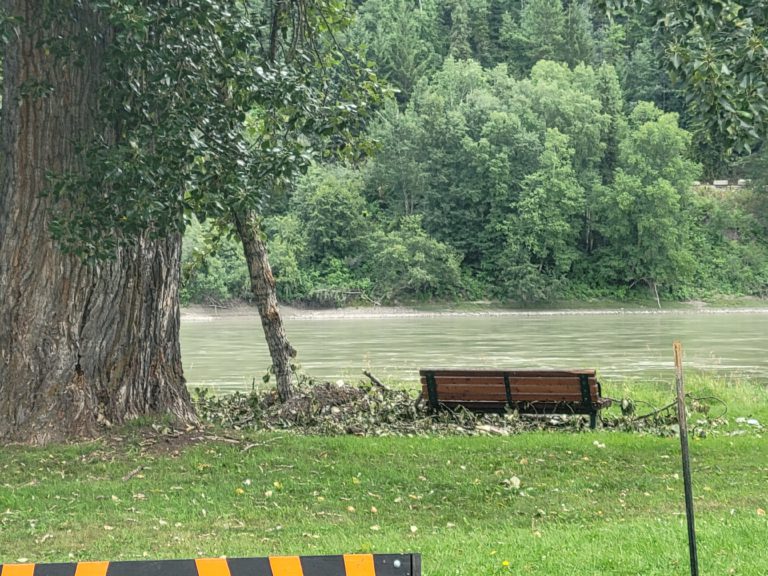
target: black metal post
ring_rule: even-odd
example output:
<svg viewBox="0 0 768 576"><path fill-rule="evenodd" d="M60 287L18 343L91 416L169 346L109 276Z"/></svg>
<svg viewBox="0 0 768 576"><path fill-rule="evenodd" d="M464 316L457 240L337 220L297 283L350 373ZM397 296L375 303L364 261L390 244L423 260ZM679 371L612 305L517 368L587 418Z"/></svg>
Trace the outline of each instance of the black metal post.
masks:
<svg viewBox="0 0 768 576"><path fill-rule="evenodd" d="M699 576L695 529L692 485L689 454L683 375L682 356L682 347L680 342L674 341L673 346L675 360L676 378L677 406L678 420L682 453L683 475L685 494L686 511L690 558L691 576Z"/></svg>

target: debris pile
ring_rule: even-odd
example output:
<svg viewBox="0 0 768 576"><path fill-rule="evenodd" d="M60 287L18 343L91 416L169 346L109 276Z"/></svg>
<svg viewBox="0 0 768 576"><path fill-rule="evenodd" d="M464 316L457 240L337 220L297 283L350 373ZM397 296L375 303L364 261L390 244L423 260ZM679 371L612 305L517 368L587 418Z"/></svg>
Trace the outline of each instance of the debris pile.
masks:
<svg viewBox="0 0 768 576"><path fill-rule="evenodd" d="M405 436L435 434L505 436L524 431L553 427L581 430L589 425L584 418L563 416L520 417L515 411L504 414L476 414L464 409L433 414L410 392L367 383L352 385L341 381L314 383L304 378L293 397L284 403L280 403L274 390L255 390L248 394L238 393L221 397L212 396L206 390L197 390L195 401L198 414L206 421L227 428L242 430L280 430L291 429L300 433L324 435Z"/></svg>
<svg viewBox="0 0 768 576"><path fill-rule="evenodd" d="M375 379L355 385L342 382L314 382L305 376L300 379L295 395L286 402L280 402L274 389L254 389L250 394L238 393L220 397L213 396L206 390L197 389L195 399L197 414L205 421L224 428L239 430L292 430L298 433L316 435L406 436L429 435L502 436L540 429L579 431L588 429L588 419L578 415L520 415L513 411L503 414L477 414L464 409L431 413L425 404L407 390L389 388ZM615 402L622 412L601 414L602 428L664 436L674 436L679 433L676 414L672 403L642 415L636 415L636 403L627 399ZM728 408L721 399L714 397L696 398L688 395L687 406L692 418L691 435L704 437L712 433L740 434L725 417ZM757 420L736 419L736 423L742 420L747 428L762 429ZM717 404L722 410L711 410Z"/></svg>

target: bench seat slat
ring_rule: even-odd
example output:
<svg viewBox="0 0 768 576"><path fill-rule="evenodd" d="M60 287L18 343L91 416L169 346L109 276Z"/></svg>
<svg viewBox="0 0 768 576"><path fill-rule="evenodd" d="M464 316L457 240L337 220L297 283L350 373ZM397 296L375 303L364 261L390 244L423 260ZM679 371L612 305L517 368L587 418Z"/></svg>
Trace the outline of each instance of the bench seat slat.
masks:
<svg viewBox="0 0 768 576"><path fill-rule="evenodd" d="M581 397L580 383L558 384L549 382L535 383L520 383L510 382L510 391L513 393L573 393ZM467 391L471 393L483 394L491 392L504 391L505 387L504 381L484 382L475 383L473 382L446 382L436 378L436 382L441 392L462 391ZM597 383L593 380L589 385L591 396L597 396ZM422 381L422 389L426 389L427 383Z"/></svg>
<svg viewBox="0 0 768 576"><path fill-rule="evenodd" d="M560 386L571 387L579 385L579 381L575 376L565 377L543 377L539 376L535 377L531 377L509 376L508 380L511 386L527 386L531 387L550 386ZM452 376L435 375L435 379L441 385L447 385L456 384L478 386L485 384L500 385L504 385L504 376L484 376L480 377L460 376ZM593 384L597 381L592 377L588 381ZM426 376L421 379L423 384L426 384Z"/></svg>
<svg viewBox="0 0 768 576"><path fill-rule="evenodd" d="M472 384L447 384L436 378L438 390L438 398L444 398L461 397L481 399L495 399L502 400L506 399L506 389L503 382ZM579 383L573 384L569 386L559 385L510 385L510 394L513 399L531 396L535 397L556 395L563 396L575 401L582 401L581 389ZM597 383L593 382L589 384L590 398L594 403L599 397ZM427 383L423 383L422 390L424 397L428 397Z"/></svg>
<svg viewBox="0 0 768 576"><path fill-rule="evenodd" d="M577 377L582 374L594 377L596 373L595 369L572 370L514 370L492 369L425 369L420 370L421 377L430 372L436 376L456 376L479 377L502 377L506 374L512 377L518 376L523 377Z"/></svg>
<svg viewBox="0 0 768 576"><path fill-rule="evenodd" d="M461 390L447 391L441 390L439 397L440 400L453 399L460 399L504 402L509 399L503 390L499 391L491 391L481 394L475 393L470 390ZM529 393L512 393L510 396L512 401L528 401L539 398L545 400L556 398L562 401L570 401L583 403L580 395L576 393L565 393L561 392L541 393L527 392Z"/></svg>
<svg viewBox="0 0 768 576"><path fill-rule="evenodd" d="M478 384L480 385L466 384L449 384L441 383L438 379L437 384L439 387L440 393L463 392L480 395L490 393L504 392L505 388L504 383ZM510 385L510 393L533 394L539 393L546 394L573 394L581 398L581 392L580 388L573 386L532 386ZM589 388L592 395L597 394L597 388L596 384L592 384ZM422 389L426 389L427 384L423 384Z"/></svg>
<svg viewBox="0 0 768 576"><path fill-rule="evenodd" d="M487 390L478 392L471 390L458 390L451 392L445 392L441 390L439 396L439 401L444 402L451 400L455 401L466 400L481 400L489 402L501 402L506 404L507 397L503 390ZM512 402L531 402L535 400L540 400L546 402L577 402L581 403L581 394L568 394L561 392L554 392L546 394L538 394L530 392L522 394L512 394Z"/></svg>

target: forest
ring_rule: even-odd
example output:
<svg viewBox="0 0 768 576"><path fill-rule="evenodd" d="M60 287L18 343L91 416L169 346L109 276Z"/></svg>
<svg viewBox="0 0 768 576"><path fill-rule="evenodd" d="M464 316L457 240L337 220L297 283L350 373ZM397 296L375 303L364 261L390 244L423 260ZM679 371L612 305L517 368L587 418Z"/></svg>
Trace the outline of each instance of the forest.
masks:
<svg viewBox="0 0 768 576"><path fill-rule="evenodd" d="M609 18L602 7L584 2L553 0L367 0L357 5L350 23L334 40L361 51L388 91L358 135L356 153L315 159L305 174L271 191L263 206L261 223L280 300L311 306L336 306L352 302L456 301L484 299L521 303L598 298L675 300L734 295L768 295L768 221L765 217L766 155L758 138L738 149L708 124L718 115L692 96L696 86L682 84L660 54L676 59L676 45L665 44L646 15L619 10ZM184 237L181 296L184 302L214 303L251 298L248 271L238 242L215 222L193 220ZM707 56L688 56L698 75L708 65ZM725 82L730 71L717 63L715 80ZM713 180L741 181L741 186L711 186ZM727 114L731 103L714 104Z"/></svg>

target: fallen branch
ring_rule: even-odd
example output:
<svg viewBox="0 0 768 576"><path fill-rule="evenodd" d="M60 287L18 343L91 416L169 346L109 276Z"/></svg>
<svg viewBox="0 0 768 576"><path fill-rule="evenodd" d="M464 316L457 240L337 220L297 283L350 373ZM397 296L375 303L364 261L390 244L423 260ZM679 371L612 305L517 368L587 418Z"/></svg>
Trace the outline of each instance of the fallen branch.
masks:
<svg viewBox="0 0 768 576"><path fill-rule="evenodd" d="M136 468L127 473L126 475L122 477L122 481L127 481L129 480L138 474L142 471L144 467L140 466Z"/></svg>
<svg viewBox="0 0 768 576"><path fill-rule="evenodd" d="M281 436L266 441L260 442L256 442L247 444L244 448L242 448L241 452L246 452L254 448L266 446L272 443L283 439L283 437ZM249 421L253 419L252 418L247 420Z"/></svg>
<svg viewBox="0 0 768 576"><path fill-rule="evenodd" d="M203 438L208 441L218 441L227 443L232 444L240 444L242 441L234 438L217 436L213 435L208 435Z"/></svg>
<svg viewBox="0 0 768 576"><path fill-rule="evenodd" d="M377 378L368 371L364 369L363 374L369 378L373 384L381 389L386 391L390 391L390 389L385 385Z"/></svg>
<svg viewBox="0 0 768 576"><path fill-rule="evenodd" d="M649 413L639 416L634 419L638 420L642 420L650 418L656 416L661 413L668 410L672 409L676 406L676 402L671 402L673 403L668 404Z"/></svg>
<svg viewBox="0 0 768 576"><path fill-rule="evenodd" d="M705 400L713 400L719 402L724 408L723 413L717 417L719 418L724 417L728 410L727 403L719 397L713 396L696 397L686 393L685 399L700 403ZM635 420L644 420L658 415L677 406L677 402L675 401L651 412L635 418Z"/></svg>

